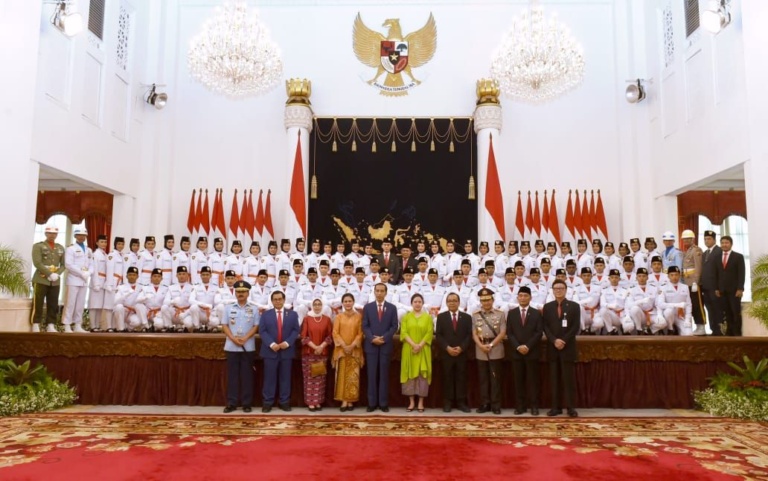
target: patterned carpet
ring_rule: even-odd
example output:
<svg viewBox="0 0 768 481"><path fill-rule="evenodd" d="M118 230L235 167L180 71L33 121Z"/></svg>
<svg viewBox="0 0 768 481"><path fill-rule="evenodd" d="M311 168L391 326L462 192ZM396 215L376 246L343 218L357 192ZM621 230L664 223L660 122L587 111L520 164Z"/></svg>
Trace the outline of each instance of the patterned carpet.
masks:
<svg viewBox="0 0 768 481"><path fill-rule="evenodd" d="M323 479L348 479L347 466L354 465L356 479L363 473L374 479L384 478L381 465L366 474L367 464L360 462L361 449L394 463L385 465L388 475L399 474L416 479L463 479L480 477L476 468L482 469L484 479L508 479L511 474L537 475L542 479L667 479L685 474L685 479L725 479L768 480L768 425L715 418L582 418L578 420L537 418L418 418L396 417L376 418L276 416L145 416L78 414L46 414L0 419L0 479L130 479L291 479L295 476L311 476L318 464L324 466ZM252 456L270 460L260 464L261 471L255 478L252 469L247 475L235 469ZM401 473L402 459L422 459ZM340 464L339 472L329 468L328 462ZM441 466L455 465L449 472L440 472ZM222 453L234 456L229 461Z"/></svg>

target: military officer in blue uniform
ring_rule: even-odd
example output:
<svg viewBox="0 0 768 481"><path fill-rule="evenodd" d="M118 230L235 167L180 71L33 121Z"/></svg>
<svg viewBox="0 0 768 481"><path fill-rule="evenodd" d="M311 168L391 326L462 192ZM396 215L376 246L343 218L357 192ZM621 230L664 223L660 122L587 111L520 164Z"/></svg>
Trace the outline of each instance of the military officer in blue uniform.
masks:
<svg viewBox="0 0 768 481"><path fill-rule="evenodd" d="M252 369L255 353L255 336L257 332L260 318L258 308L248 301L251 286L248 282L240 280L234 283L237 302L226 306L224 317L221 321L226 338L224 349L226 353L227 369L227 404L223 412L230 413L240 404L246 414L251 412L253 400L253 374Z"/></svg>

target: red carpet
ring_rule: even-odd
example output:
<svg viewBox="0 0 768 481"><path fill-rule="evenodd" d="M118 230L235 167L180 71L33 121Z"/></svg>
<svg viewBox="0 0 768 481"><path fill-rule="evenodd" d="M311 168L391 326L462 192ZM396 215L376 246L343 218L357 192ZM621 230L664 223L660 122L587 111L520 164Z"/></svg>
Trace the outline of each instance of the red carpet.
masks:
<svg viewBox="0 0 768 481"><path fill-rule="evenodd" d="M768 438L765 425L717 419L583 419L577 420L458 418L387 418L247 416L117 416L53 414L0 419L0 480L179 480L352 479L509 479L521 475L526 479L551 480L713 480L768 479Z"/></svg>

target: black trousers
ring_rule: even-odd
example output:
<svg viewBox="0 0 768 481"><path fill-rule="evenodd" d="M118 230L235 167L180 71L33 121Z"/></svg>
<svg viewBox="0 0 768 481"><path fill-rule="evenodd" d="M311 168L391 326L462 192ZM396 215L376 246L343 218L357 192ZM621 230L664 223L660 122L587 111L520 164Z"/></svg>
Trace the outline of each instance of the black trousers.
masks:
<svg viewBox="0 0 768 481"><path fill-rule="evenodd" d="M467 361L466 352L456 356L451 356L444 353L441 357L443 376L442 380L443 384L443 401L446 406L454 402L458 406L463 406L467 405Z"/></svg>
<svg viewBox="0 0 768 481"><path fill-rule="evenodd" d="M558 358L549 361L551 387L553 408L560 409L562 405L560 398L560 380L561 376L565 401L565 405L567 409L575 409L575 362L571 361L564 361Z"/></svg>
<svg viewBox="0 0 768 481"><path fill-rule="evenodd" d="M742 336L742 324L741 301L741 297L736 297L735 292L721 292L721 296L720 298L723 308L725 318L727 325L726 336Z"/></svg>
<svg viewBox="0 0 768 481"><path fill-rule="evenodd" d="M240 406L247 407L251 407L253 403L253 367L255 352L232 352L226 351L227 373L227 405L235 407Z"/></svg>
<svg viewBox="0 0 768 481"><path fill-rule="evenodd" d="M42 320L44 301L46 305L46 324L56 324L58 313L58 301L60 286L50 286L38 283L34 283L34 303L32 316L34 324L40 324Z"/></svg>
<svg viewBox="0 0 768 481"><path fill-rule="evenodd" d="M491 409L501 409L502 373L502 360L485 360L477 359L479 377L481 406L491 405Z"/></svg>
<svg viewBox="0 0 768 481"><path fill-rule="evenodd" d="M539 379L540 363L539 359L527 359L529 358L518 359L514 358L512 362L515 389L516 405L516 409L520 410L524 410L528 407L535 408L539 408L539 394L540 388ZM528 404L525 401L527 396Z"/></svg>
<svg viewBox="0 0 768 481"><path fill-rule="evenodd" d="M722 336L723 334L721 327L723 320L723 310L721 298L717 297L713 290L702 290L703 299L707 312L708 322L713 336Z"/></svg>
<svg viewBox="0 0 768 481"><path fill-rule="evenodd" d="M695 325L705 325L706 323L704 316L704 306L702 289L699 286L699 291L697 292L690 291L690 297L692 305L692 314L694 321Z"/></svg>

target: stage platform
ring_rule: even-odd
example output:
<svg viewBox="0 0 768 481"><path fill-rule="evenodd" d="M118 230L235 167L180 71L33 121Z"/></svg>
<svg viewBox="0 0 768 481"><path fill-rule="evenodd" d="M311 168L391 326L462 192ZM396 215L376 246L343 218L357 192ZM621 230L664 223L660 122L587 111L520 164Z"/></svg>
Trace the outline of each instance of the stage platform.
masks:
<svg viewBox="0 0 768 481"><path fill-rule="evenodd" d="M223 406L225 397L224 334L93 334L0 333L0 358L29 359L44 364L56 377L77 387L80 403L112 405L172 405ZM680 408L689 409L694 407L692 391L708 387L708 378L727 367L727 361L740 362L745 354L755 361L768 356L768 338L658 337L588 337L578 337L579 361L576 367L577 389L577 406L585 408ZM396 355L390 370L390 406L407 405L407 398L401 395L399 377L399 348L395 348ZM427 402L428 407L442 407L440 363L436 358L433 367L433 380ZM510 362L504 362L503 408L513 407L514 387ZM292 399L293 406L303 406L300 360L294 360ZM471 349L469 369L469 402L474 407L478 406L476 363ZM546 360L541 361L541 408L550 406L549 378ZM262 364L257 355L254 371L256 405L260 404ZM333 399L333 370L329 374L327 405L339 405ZM361 405L365 405L366 376L364 368L361 373Z"/></svg>

